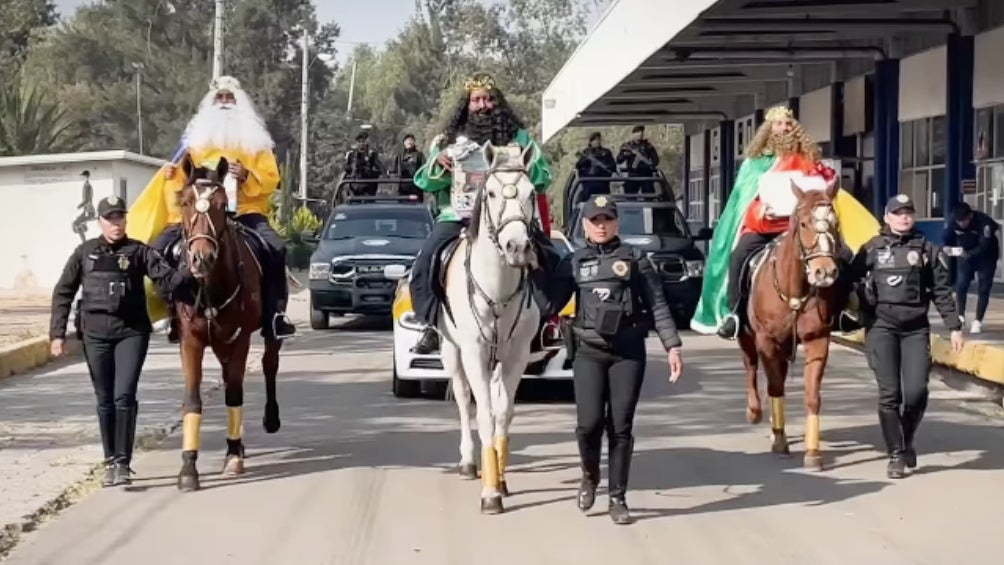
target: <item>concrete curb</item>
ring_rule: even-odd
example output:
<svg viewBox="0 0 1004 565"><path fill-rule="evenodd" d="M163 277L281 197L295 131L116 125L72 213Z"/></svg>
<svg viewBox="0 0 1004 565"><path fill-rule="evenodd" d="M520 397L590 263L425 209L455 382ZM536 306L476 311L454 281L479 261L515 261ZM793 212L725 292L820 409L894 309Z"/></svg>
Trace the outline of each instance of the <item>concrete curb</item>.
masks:
<svg viewBox="0 0 1004 565"><path fill-rule="evenodd" d="M27 372L55 360L50 354L49 338L45 336L39 336L0 348L0 379ZM80 352L80 344L77 340L67 338L66 343L67 352L59 360L74 356Z"/></svg>
<svg viewBox="0 0 1004 565"><path fill-rule="evenodd" d="M56 517L59 513L100 488L100 480L103 475L103 464L99 463L93 466L82 479L70 485L56 496L43 504L34 512L25 516L18 522L4 524L0 530L0 563L6 558L21 540L22 536L39 528L43 523ZM153 425L137 431L133 456L152 450L181 427L182 420L180 416L162 424ZM261 371L260 353L253 346L246 369L246 377ZM206 389L203 393L203 402L206 406L223 387L222 379L217 379L211 388ZM46 355L48 352L48 339L46 338Z"/></svg>

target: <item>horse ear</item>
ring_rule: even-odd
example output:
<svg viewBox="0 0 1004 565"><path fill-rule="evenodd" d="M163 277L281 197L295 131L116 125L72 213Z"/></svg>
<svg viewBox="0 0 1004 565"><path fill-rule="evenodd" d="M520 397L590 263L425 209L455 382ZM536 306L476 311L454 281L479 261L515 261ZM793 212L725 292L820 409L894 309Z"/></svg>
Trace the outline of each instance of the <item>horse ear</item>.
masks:
<svg viewBox="0 0 1004 565"><path fill-rule="evenodd" d="M225 157L221 157L218 161L216 169L216 178L218 182L222 182L226 175L229 169L229 163Z"/></svg>
<svg viewBox="0 0 1004 565"><path fill-rule="evenodd" d="M489 168L494 168L494 161L497 155L493 144L489 140L485 142L482 148L482 152L486 163L489 165Z"/></svg>
<svg viewBox="0 0 1004 565"><path fill-rule="evenodd" d="M797 186L793 180L791 183L791 190L798 200L802 200L805 195L804 191Z"/></svg>
<svg viewBox="0 0 1004 565"><path fill-rule="evenodd" d="M194 164L190 155L191 154L186 153L182 160L181 165L181 169L184 174L185 181L191 181L194 170Z"/></svg>
<svg viewBox="0 0 1004 565"><path fill-rule="evenodd" d="M523 164L525 170L528 171L532 165L536 160L538 155L538 151L534 144L531 143L524 149L521 156L521 160Z"/></svg>

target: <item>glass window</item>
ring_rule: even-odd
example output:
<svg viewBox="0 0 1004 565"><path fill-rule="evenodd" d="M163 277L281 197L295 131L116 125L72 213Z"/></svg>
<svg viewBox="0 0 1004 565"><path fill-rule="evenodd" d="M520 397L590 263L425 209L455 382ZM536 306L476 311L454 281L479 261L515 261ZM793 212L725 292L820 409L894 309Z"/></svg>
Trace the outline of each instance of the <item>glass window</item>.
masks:
<svg viewBox="0 0 1004 565"><path fill-rule="evenodd" d="M984 108L975 111L974 146L974 158L977 160L983 160L993 155L993 134L992 130L993 122L993 108Z"/></svg>
<svg viewBox="0 0 1004 565"><path fill-rule="evenodd" d="M913 122L905 122L901 124L901 169L907 169L913 167Z"/></svg>
<svg viewBox="0 0 1004 565"><path fill-rule="evenodd" d="M940 167L930 170L930 218L940 218L944 217L944 203L942 198L945 181L945 167Z"/></svg>
<svg viewBox="0 0 1004 565"><path fill-rule="evenodd" d="M918 218L929 218L930 198L928 179L928 170L913 171L912 189L910 195L914 201L917 209L916 214Z"/></svg>
<svg viewBox="0 0 1004 565"><path fill-rule="evenodd" d="M324 239L330 240L347 239L358 237L393 237L415 239L426 239L432 231L432 217L424 211L407 212L380 210L375 210L340 212L336 213L327 227ZM387 217L390 213L398 217Z"/></svg>
<svg viewBox="0 0 1004 565"><path fill-rule="evenodd" d="M927 119L922 119L914 122L914 166L920 167L930 165L930 145L929 124Z"/></svg>
<svg viewBox="0 0 1004 565"><path fill-rule="evenodd" d="M931 161L931 165L941 165L945 164L946 147L946 119L943 115L931 119L930 133Z"/></svg>
<svg viewBox="0 0 1004 565"><path fill-rule="evenodd" d="M912 195L913 175L911 171L901 171L899 181L899 188L898 193Z"/></svg>

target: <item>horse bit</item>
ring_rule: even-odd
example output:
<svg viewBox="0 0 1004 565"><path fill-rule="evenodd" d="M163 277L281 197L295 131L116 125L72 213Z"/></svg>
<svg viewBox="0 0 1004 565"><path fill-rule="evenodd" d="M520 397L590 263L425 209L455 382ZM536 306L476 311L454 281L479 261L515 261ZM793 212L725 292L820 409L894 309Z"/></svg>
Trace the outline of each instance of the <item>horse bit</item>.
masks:
<svg viewBox="0 0 1004 565"><path fill-rule="evenodd" d="M519 295L521 303L529 297L526 267L520 268L520 280L515 290L499 303L491 299L475 279L471 270L471 258L472 248L469 244L466 249L465 266L468 284L468 293L473 296L476 292L486 303L493 313L491 337L485 334L485 321L479 317L476 309L472 307L471 311L483 340L489 343L489 367L493 371L498 363L498 353L499 335L498 322L502 311ZM535 208L528 213L525 206L517 201L521 214L503 218L507 205L518 197L518 186L514 183L505 183L496 174L500 172L515 173L524 173L521 168L511 167L491 168L489 175L497 180L501 186L502 205L498 213L498 221L493 220L487 205L482 206L481 220L486 220L488 236L500 257L506 256L498 240L500 232L509 224L519 222L525 225L529 234ZM506 339L511 339L523 311L522 306L518 311ZM482 187L479 199L484 203L486 187Z"/></svg>
<svg viewBox="0 0 1004 565"><path fill-rule="evenodd" d="M190 186L196 197L195 208L196 214L191 219L189 230L193 229L199 216L205 217L210 233L206 234L196 234L185 238L186 250L190 261L192 256L191 244L196 241L204 239L212 245L214 254L218 256L220 252L220 237L214 224L209 215L212 197L221 186L217 183L208 179L198 179ZM195 307L198 308L205 294L205 307L204 314L210 326L221 311L234 302L241 292L243 286L242 277L238 276L237 284L233 292L218 308L212 305L203 283L199 281L199 287L195 300ZM235 333L225 343L232 343L242 332L239 326ZM243 264L238 263L238 270L242 272ZM206 188L201 192L196 188L201 186ZM211 340L212 334L209 330L208 334Z"/></svg>

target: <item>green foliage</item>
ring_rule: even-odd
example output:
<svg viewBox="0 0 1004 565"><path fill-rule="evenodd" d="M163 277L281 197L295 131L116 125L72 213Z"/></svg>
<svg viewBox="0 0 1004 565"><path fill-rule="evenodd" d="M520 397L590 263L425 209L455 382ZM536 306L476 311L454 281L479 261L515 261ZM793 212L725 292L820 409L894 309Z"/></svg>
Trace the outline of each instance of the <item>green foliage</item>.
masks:
<svg viewBox="0 0 1004 565"><path fill-rule="evenodd" d="M10 156L74 151L79 147L81 140L73 131L73 124L67 117L67 112L41 88L29 81L21 79L16 79L0 86L0 156Z"/></svg>

